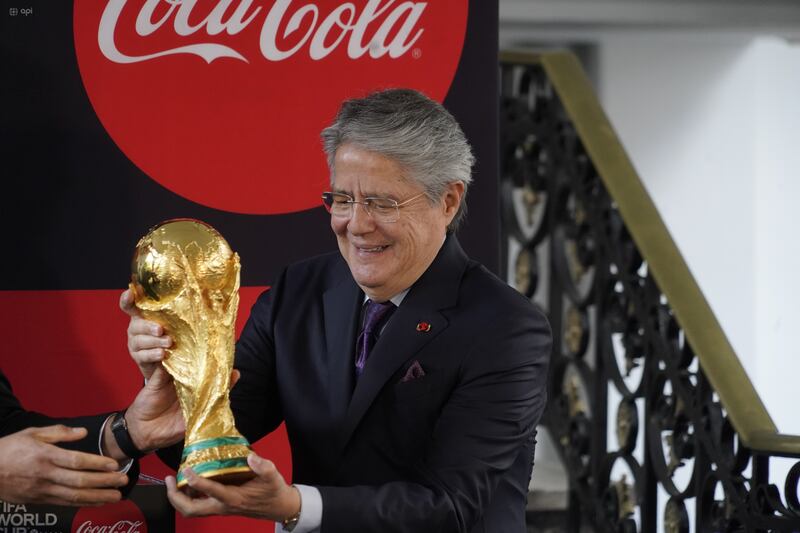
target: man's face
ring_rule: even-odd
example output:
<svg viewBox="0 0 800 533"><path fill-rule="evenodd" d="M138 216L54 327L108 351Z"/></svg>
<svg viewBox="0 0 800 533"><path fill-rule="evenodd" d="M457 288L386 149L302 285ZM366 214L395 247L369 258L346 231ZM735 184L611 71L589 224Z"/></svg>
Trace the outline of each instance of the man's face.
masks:
<svg viewBox="0 0 800 533"><path fill-rule="evenodd" d="M353 206L352 216L348 218L331 217L331 226L336 236L341 254L347 263L356 282L369 297L377 301L383 301L408 288L421 276L432 262L444 240L447 226L456 214L463 191L463 184L456 182L451 184L442 198L432 205L428 198L423 196L401 207L399 220L392 223L378 222L367 213L362 205ZM405 170L394 160L350 144L343 144L335 154L333 191L349 195L359 202L368 197L390 198L400 203L423 192L424 188L409 179Z"/></svg>

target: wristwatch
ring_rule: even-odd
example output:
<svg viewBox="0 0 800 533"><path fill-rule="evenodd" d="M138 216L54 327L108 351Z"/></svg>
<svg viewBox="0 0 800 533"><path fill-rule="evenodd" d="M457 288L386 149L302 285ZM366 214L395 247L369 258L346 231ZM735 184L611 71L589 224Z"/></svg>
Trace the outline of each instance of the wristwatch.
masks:
<svg viewBox="0 0 800 533"><path fill-rule="evenodd" d="M133 459L138 459L144 456L145 454L135 446L128 430L127 423L125 419L125 409L116 414L112 422L111 429L118 446L125 455Z"/></svg>
<svg viewBox="0 0 800 533"><path fill-rule="evenodd" d="M285 532L292 532L298 524L300 516L300 511L294 515L282 521L282 526Z"/></svg>

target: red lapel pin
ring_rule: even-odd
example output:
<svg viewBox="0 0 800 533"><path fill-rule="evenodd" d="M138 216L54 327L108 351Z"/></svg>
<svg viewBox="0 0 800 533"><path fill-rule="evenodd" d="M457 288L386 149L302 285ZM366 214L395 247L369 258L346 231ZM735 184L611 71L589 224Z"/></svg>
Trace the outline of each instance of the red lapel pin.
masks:
<svg viewBox="0 0 800 533"><path fill-rule="evenodd" d="M423 321L418 323L416 327L417 331L422 332L429 332L431 329L431 325L427 322Z"/></svg>

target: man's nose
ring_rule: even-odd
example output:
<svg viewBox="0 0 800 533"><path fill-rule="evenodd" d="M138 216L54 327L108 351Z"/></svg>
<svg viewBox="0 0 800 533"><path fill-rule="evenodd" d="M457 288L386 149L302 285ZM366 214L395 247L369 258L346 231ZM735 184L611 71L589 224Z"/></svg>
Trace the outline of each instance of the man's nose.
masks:
<svg viewBox="0 0 800 533"><path fill-rule="evenodd" d="M374 221L370 214L369 214L365 205L358 203L352 206L353 211L350 219L348 223L348 228L351 233L356 234L366 233L373 230L375 225Z"/></svg>

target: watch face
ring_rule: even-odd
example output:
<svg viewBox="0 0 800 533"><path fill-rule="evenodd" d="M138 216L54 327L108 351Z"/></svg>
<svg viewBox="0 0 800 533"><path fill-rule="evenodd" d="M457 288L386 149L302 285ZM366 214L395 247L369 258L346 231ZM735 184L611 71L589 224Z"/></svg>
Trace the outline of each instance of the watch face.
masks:
<svg viewBox="0 0 800 533"><path fill-rule="evenodd" d="M118 429L127 429L126 419L125 421L124 415L117 415L114 419L112 423L112 431L116 431Z"/></svg>

